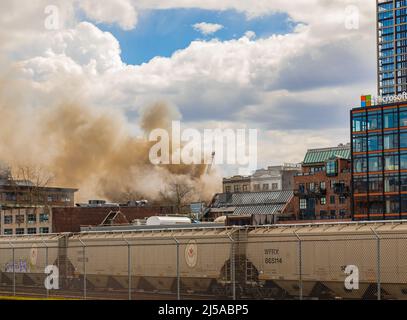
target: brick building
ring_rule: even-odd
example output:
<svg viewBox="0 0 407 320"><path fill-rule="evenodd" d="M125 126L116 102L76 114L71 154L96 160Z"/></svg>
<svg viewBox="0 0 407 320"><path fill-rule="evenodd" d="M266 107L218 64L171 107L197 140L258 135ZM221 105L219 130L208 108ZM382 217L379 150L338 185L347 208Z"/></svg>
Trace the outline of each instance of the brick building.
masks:
<svg viewBox="0 0 407 320"><path fill-rule="evenodd" d="M302 220L345 219L350 219L351 215L351 164L350 145L339 145L338 147L308 150L302 165L302 173L298 174L294 179L295 189L294 193L295 197L294 203L297 219Z"/></svg>
<svg viewBox="0 0 407 320"><path fill-rule="evenodd" d="M0 235L39 234L69 232L80 232L81 227L102 225L102 223L129 224L134 220L147 218L152 216L165 215L171 215L175 213L175 207L145 206L113 207L109 206L103 207L64 207L38 206L40 207L20 208L11 208L0 210Z"/></svg>

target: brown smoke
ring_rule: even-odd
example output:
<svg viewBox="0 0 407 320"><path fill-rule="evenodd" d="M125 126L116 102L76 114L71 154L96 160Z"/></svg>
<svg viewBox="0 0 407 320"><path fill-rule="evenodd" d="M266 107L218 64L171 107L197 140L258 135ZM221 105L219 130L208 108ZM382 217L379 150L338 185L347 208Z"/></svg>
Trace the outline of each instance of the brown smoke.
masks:
<svg viewBox="0 0 407 320"><path fill-rule="evenodd" d="M26 97L21 93L29 92L23 83L2 80L0 86L0 158L14 167L21 164L46 167L54 177L53 185L68 187L75 187L80 189L78 200L83 201L92 198L104 198L111 201L119 201L144 199L160 201L169 192L172 183L184 183L189 185L194 191L190 201L207 200L218 190L220 180L214 172L211 176L206 174L206 165L152 165L149 159L149 150L154 143L147 140L148 133L155 128L169 129L172 120L179 118L177 111L162 102L146 107L139 122L139 126L145 135L139 139L130 134L129 123L120 111L92 107L68 98L71 88L48 106L31 107L29 101L31 97Z"/></svg>

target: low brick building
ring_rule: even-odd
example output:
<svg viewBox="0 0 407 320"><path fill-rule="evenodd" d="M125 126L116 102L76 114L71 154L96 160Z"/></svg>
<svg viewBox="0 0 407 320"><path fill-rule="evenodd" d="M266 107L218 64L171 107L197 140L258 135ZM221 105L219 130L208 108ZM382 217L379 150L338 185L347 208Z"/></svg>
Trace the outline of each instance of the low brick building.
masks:
<svg viewBox="0 0 407 320"><path fill-rule="evenodd" d="M130 224L133 220L146 218L158 215L171 215L175 213L175 208L170 206L166 207L154 206L146 206L138 207L136 206L122 207L63 207L39 206L38 207L16 208L11 208L0 210L0 235L42 234L68 232L81 232L81 227L94 226L98 226L104 222L110 223L109 219L114 219L113 224Z"/></svg>
<svg viewBox="0 0 407 320"><path fill-rule="evenodd" d="M308 150L302 165L302 173L298 174L294 179L295 189L294 193L295 197L294 203L297 220L351 219L351 172L350 149L350 145L339 145L338 147Z"/></svg>

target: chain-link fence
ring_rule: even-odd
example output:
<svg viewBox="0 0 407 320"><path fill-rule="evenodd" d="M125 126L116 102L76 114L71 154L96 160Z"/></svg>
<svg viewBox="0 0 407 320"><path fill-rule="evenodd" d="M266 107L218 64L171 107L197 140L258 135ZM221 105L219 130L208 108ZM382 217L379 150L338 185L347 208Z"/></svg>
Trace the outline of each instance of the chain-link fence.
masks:
<svg viewBox="0 0 407 320"><path fill-rule="evenodd" d="M44 298L101 299L127 299L131 300L152 299L178 300L201 299L407 299L407 231L393 229L386 224L384 229L379 226L348 224L332 224L324 226L290 226L247 228L212 228L122 232L0 237L0 296Z"/></svg>

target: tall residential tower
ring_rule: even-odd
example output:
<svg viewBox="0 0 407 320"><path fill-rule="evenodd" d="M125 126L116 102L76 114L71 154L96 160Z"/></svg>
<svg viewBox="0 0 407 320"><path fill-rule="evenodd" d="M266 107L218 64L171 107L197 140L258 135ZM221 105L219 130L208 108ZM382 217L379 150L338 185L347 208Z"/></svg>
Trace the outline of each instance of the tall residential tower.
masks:
<svg viewBox="0 0 407 320"><path fill-rule="evenodd" d="M377 0L377 35L378 57L378 95L383 96L399 94L403 92L407 91L407 0Z"/></svg>

